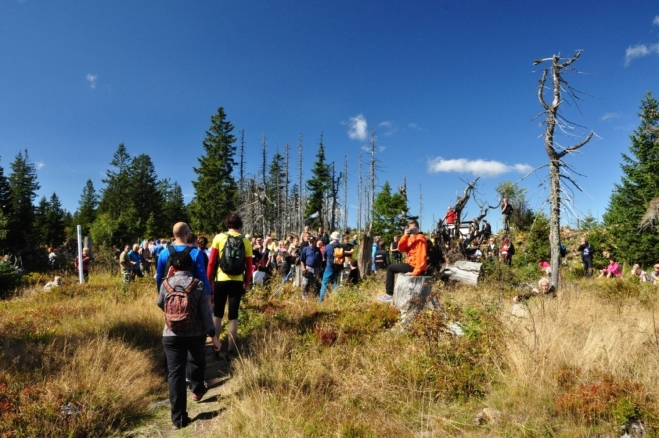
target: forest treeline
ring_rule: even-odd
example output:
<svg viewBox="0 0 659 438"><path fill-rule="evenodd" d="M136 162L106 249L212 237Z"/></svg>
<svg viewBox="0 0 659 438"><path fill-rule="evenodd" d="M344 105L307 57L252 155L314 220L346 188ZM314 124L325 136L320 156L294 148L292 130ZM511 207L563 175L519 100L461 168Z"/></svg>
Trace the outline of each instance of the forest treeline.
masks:
<svg viewBox="0 0 659 438"><path fill-rule="evenodd" d="M213 116L202 145L203 153L193 171L194 198L186 205L180 184L169 178L158 178L152 158L146 154L132 155L126 145L120 144L114 153L102 181L104 187L96 188L90 178L82 188L77 210L73 213L64 210L56 193L36 199L40 189L35 166L26 150L19 151L6 172L0 165L0 252L16 254L50 246L59 247L68 237L75 236L75 225L82 225L83 235L91 236L96 245L121 245L149 238L170 238L172 224L179 221L189 222L196 233L211 235L221 230L222 221L229 212L239 211L245 223L244 230L256 234L273 234L279 237L299 232L305 224L347 231L349 219L347 205L348 190L358 190L357 230L371 223L374 235L390 236L403 227L410 210L403 186L395 194L387 181L376 191L376 135L371 131L370 153L358 158L358 169L349 169L347 155L340 164L327 158L322 133L318 142L313 166L305 171L302 164L304 149L302 134L294 152L289 144L268 157L267 138L263 136L260 153L249 152L250 157L260 156L259 170L254 174L245 173L246 150L243 130L236 136L224 110L221 106ZM659 104L649 91L640 104L640 125L630 136L629 152L622 155L622 179L614 188L601 222L590 215L579 225L599 251L614 254L621 260L646 266L659 261L659 234L656 227L659 214ZM517 209L517 228L534 228L538 246L533 254L548 251L548 245L541 244L548 229L543 212L530 212L525 197L525 191L507 182L496 187L498 194L512 197ZM350 179L356 187L349 187L348 170L354 174Z"/></svg>

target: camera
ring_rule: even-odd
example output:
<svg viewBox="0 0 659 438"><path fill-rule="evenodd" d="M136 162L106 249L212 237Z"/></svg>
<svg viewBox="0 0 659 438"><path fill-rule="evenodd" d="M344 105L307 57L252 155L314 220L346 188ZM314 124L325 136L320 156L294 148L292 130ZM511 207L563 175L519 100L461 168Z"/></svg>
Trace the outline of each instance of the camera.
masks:
<svg viewBox="0 0 659 438"><path fill-rule="evenodd" d="M412 234L416 234L418 233L418 229L416 228L410 228L409 227L408 232L411 236Z"/></svg>

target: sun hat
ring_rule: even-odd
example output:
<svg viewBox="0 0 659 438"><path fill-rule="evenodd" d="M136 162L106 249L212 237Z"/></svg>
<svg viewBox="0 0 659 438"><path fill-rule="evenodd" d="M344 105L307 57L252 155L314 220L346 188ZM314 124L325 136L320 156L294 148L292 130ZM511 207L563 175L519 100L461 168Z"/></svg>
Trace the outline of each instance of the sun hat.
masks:
<svg viewBox="0 0 659 438"><path fill-rule="evenodd" d="M338 232L336 231L331 234L331 239L334 240L340 240L341 236L342 235Z"/></svg>

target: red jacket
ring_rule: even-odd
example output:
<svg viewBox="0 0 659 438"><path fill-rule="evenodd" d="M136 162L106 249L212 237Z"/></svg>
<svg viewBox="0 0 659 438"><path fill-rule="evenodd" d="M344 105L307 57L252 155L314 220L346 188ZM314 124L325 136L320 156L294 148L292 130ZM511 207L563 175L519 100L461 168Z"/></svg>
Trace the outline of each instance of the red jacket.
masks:
<svg viewBox="0 0 659 438"><path fill-rule="evenodd" d="M414 268L412 275L418 276L428 268L427 259L427 241L425 235L421 233L417 234L408 236L404 235L401 238L398 244L398 249L402 252L408 253L407 254L406 262Z"/></svg>

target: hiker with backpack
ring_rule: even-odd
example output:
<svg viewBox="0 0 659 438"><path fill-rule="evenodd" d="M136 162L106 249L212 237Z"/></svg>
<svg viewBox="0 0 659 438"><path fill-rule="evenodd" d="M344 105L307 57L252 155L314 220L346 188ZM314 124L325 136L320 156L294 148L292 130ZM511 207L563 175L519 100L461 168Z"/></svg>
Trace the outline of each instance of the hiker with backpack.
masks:
<svg viewBox="0 0 659 438"><path fill-rule="evenodd" d="M165 312L165 324L162 341L167 361L169 394L171 409L171 419L175 428L179 429L189 424L190 420L187 413L186 370L189 364L189 382L191 386L193 401L200 402L208 389L204 383L206 364L205 350L206 338L210 337L215 351L220 351L220 343L217 336L205 290L204 283L195 278L190 271L194 267L193 259L189 252L180 251L169 256L173 276L163 279L156 304Z"/></svg>
<svg viewBox="0 0 659 438"><path fill-rule="evenodd" d="M326 260L319 297L319 303L322 303L327 289L330 284L336 286L338 280L338 276L342 271L345 258L342 245L340 244L341 234L335 231L331 235L331 243L325 247L325 260Z"/></svg>
<svg viewBox="0 0 659 438"><path fill-rule="evenodd" d="M250 241L241 234L240 230L243 224L242 219L234 212L225 218L224 225L228 231L215 235L210 248L210 255L208 265L208 280L213 282L214 309L213 318L217 334L222 332L222 322L226 305L228 300L228 346L226 359L230 360L236 353L236 345L238 326L239 307L241 299L250 286L252 267L252 246Z"/></svg>
<svg viewBox="0 0 659 438"><path fill-rule="evenodd" d="M163 280L170 275L171 267L171 256L179 252L187 252L193 260L193 264L190 270L194 278L198 279L204 283L204 288L208 297L209 305L212 305L212 290L206 274L206 266L204 263L204 257L201 251L195 247L188 246L188 238L193 234L188 225L184 222L180 222L175 224L173 228L174 242L160 252L157 260L156 279L157 289L159 292Z"/></svg>

